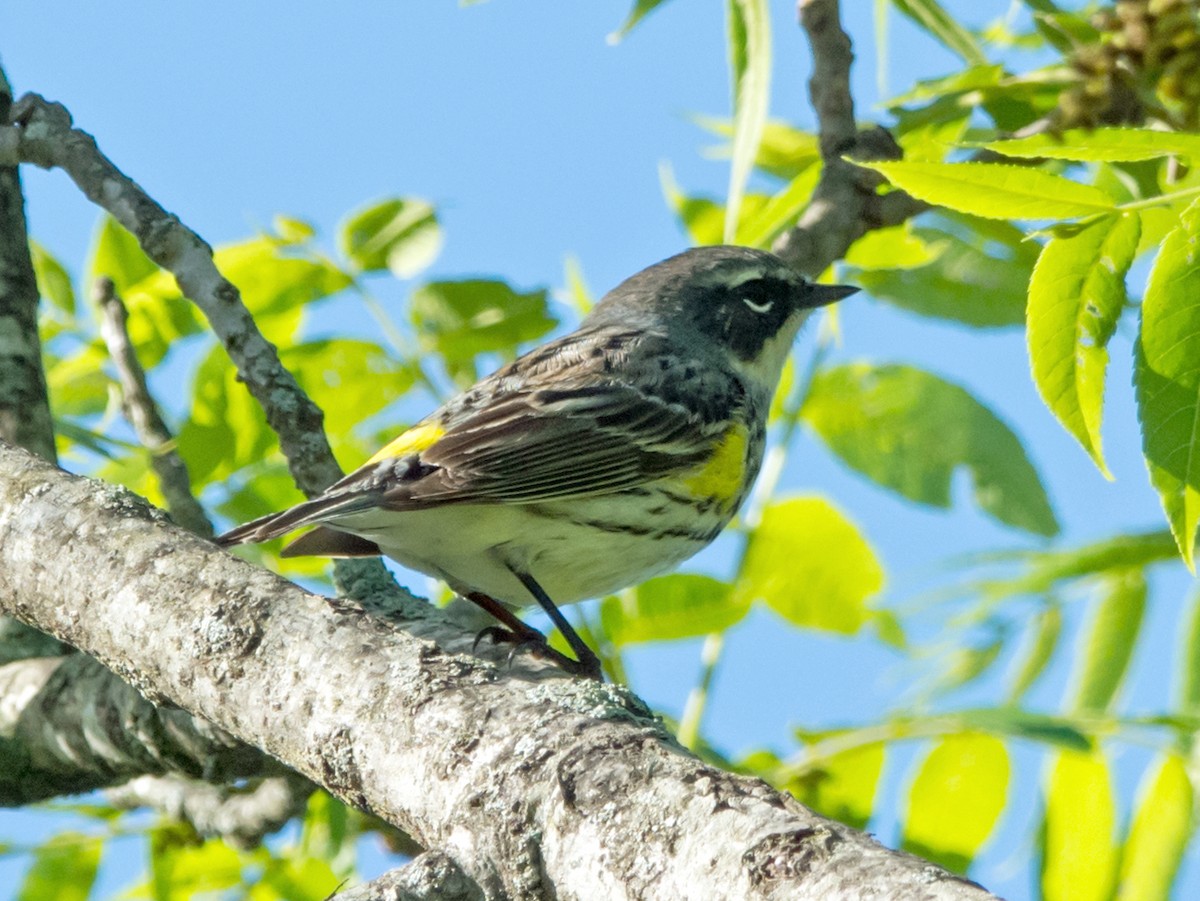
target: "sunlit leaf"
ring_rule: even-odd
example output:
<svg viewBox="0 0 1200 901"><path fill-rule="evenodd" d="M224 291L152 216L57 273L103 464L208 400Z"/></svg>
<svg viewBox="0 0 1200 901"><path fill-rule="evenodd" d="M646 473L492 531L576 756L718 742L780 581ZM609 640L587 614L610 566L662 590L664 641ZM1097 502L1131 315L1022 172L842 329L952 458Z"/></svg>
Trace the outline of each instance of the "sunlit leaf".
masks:
<svg viewBox="0 0 1200 901"><path fill-rule="evenodd" d="M814 133L801 130L790 124L776 120L768 120L764 126L754 165L759 170L780 179L790 181L821 161L818 136ZM702 127L713 133L729 138L733 137L733 123L729 120L697 115L693 120ZM732 153L732 144L726 144L707 151L706 155L718 158L729 158Z"/></svg>
<svg viewBox="0 0 1200 901"><path fill-rule="evenodd" d="M883 588L883 569L869 543L856 527L828 501L814 497L796 497L769 504L752 536L734 590L735 603L748 605L760 599L792 624L848 634L856 633L870 617L866 602Z"/></svg>
<svg viewBox="0 0 1200 901"><path fill-rule="evenodd" d="M955 18L945 11L936 0L892 0L893 5L903 14L908 17L968 64L974 66L987 65L987 60L974 38Z"/></svg>
<svg viewBox="0 0 1200 901"><path fill-rule="evenodd" d="M755 161L767 118L770 91L771 57L770 15L767 0L728 0L728 35L733 95L733 120L732 153L723 234L725 242L732 242L737 234L743 195Z"/></svg>
<svg viewBox="0 0 1200 901"><path fill-rule="evenodd" d="M29 246L37 283L39 294L46 299L55 307L70 317L75 315L76 299L70 276L60 261L38 242L30 240Z"/></svg>
<svg viewBox="0 0 1200 901"><path fill-rule="evenodd" d="M1017 436L990 410L962 388L925 371L902 365L875 366L860 362L818 371L800 415L845 463L882 486L918 502L939 507L949 507L952 475L962 466L970 470L976 502L989 514L1009 525L1043 535L1054 535L1059 528L1043 487Z"/></svg>
<svg viewBox="0 0 1200 901"><path fill-rule="evenodd" d="M1122 901L1159 901L1170 896L1172 883L1183 858L1191 834L1194 803L1194 790L1188 774L1187 763L1177 754L1168 752L1161 755L1144 776L1121 860L1121 870L1118 897Z"/></svg>
<svg viewBox="0 0 1200 901"><path fill-rule="evenodd" d="M872 296L923 316L950 320L981 328L1015 326L1024 322L1028 282L1037 249L1030 245L1015 245L979 240L977 245L951 233L932 229L917 229L913 232L925 245L932 258L927 264L906 268L864 268L853 273L852 280Z"/></svg>
<svg viewBox="0 0 1200 901"><path fill-rule="evenodd" d="M865 828L870 820L887 750L883 742L874 742L833 754L819 760L801 776L790 781L786 787L806 806L822 814L859 829Z"/></svg>
<svg viewBox="0 0 1200 901"><path fill-rule="evenodd" d="M433 206L426 201L416 198L391 198L373 204L352 214L339 228L339 245L343 255L362 271L390 270L398 279L411 278L427 267L436 257L442 247L443 235Z"/></svg>
<svg viewBox="0 0 1200 901"><path fill-rule="evenodd" d="M1178 698L1178 707L1185 714L1200 714L1200 594L1194 594L1191 600L1187 621L1187 627L1180 655L1180 664L1176 672L1176 694Z"/></svg>
<svg viewBox="0 0 1200 901"><path fill-rule="evenodd" d="M1082 648L1077 676L1074 706L1078 710L1089 713L1101 713L1109 708L1125 676L1140 630L1147 600L1147 588L1144 574L1139 570L1132 570L1109 579L1098 601L1089 630Z"/></svg>
<svg viewBox="0 0 1200 901"><path fill-rule="evenodd" d="M903 827L903 848L963 874L979 849L992 832L1006 801L1010 771L1008 756L1002 741L992 736L978 733L965 733L944 737L930 751L920 765L909 790L908 808Z"/></svg>
<svg viewBox="0 0 1200 901"><path fill-rule="evenodd" d="M306 342L281 349L280 356L284 366L295 375L302 388L325 414L325 428L336 451L364 451L352 438L356 428L409 390L415 381L412 367L396 358L381 346L372 342L345 338L333 338ZM346 460L352 465L358 460Z"/></svg>
<svg viewBox="0 0 1200 901"><path fill-rule="evenodd" d="M893 184L917 198L935 205L988 218L1007 219L1065 219L1112 212L1116 201L1097 188L1028 167L991 163L881 162L852 161L857 164L880 172Z"/></svg>
<svg viewBox="0 0 1200 901"><path fill-rule="evenodd" d="M953 716L957 723L963 728L1036 741L1077 751L1088 751L1092 746L1090 740L1073 725L1061 718L1010 707L982 708L956 712Z"/></svg>
<svg viewBox="0 0 1200 901"><path fill-rule="evenodd" d="M1064 427L1086 450L1103 474L1108 475L1101 444L1101 425L1109 340L1114 333L1126 298L1124 279L1136 251L1140 229L1138 214L1102 218L1069 236L1052 237L1042 251L1029 286L1027 339L1034 381L1043 400Z"/></svg>
<svg viewBox="0 0 1200 901"><path fill-rule="evenodd" d="M32 862L14 896L15 901L85 901L89 896L98 871L103 844L102 839L71 832L61 832L34 850Z"/></svg>
<svg viewBox="0 0 1200 901"><path fill-rule="evenodd" d="M1200 264L1196 258L1200 247L1200 201L1187 209L1178 228L1167 235L1150 274L1141 311L1141 323L1135 351L1135 394L1142 433L1142 446L1152 482L1160 497L1170 527L1184 560L1191 568L1200 513L1200 365Z"/></svg>
<svg viewBox="0 0 1200 901"><path fill-rule="evenodd" d="M99 222L85 269L86 285L92 285L97 277L104 276L112 279L118 294L124 294L131 286L158 271L157 265L145 255L135 237L106 213Z"/></svg>
<svg viewBox="0 0 1200 901"><path fill-rule="evenodd" d="M1200 135L1140 128L1124 128L1104 127L1093 129L1070 129L1060 133L1046 132L1026 137L987 142L977 145L1013 157L1059 159L1086 161L1126 162L1153 159L1170 155L1178 155L1193 159L1200 157Z"/></svg>
<svg viewBox="0 0 1200 901"><path fill-rule="evenodd" d="M474 280L431 282L419 287L412 295L410 313L423 348L440 356L452 376L461 384L475 381L475 356L485 353L495 353L507 358L513 357L519 345L542 337L556 325L556 319L548 312L546 291L518 292L501 280Z"/></svg>
<svg viewBox="0 0 1200 901"><path fill-rule="evenodd" d="M269 889L270 893L263 891L252 891L246 901L272 901L276 898L286 901L325 901L334 895L345 879L335 873L327 861L312 857L288 857L272 859L265 868L260 882L255 886L256 890Z"/></svg>
<svg viewBox="0 0 1200 901"><path fill-rule="evenodd" d="M1116 872L1117 855L1113 837L1117 815L1109 769L1102 751L1087 753L1063 751L1052 766L1046 792L1044 838L1040 880L1043 897L1048 901L1106 901L1110 896Z"/></svg>
<svg viewBox="0 0 1200 901"><path fill-rule="evenodd" d="M755 194L743 199L742 214L736 243L761 249L769 249L771 243L778 234L795 224L801 213L810 201L820 177L821 167L813 166L806 169L781 190L761 204L755 203Z"/></svg>
<svg viewBox="0 0 1200 901"><path fill-rule="evenodd" d="M203 893L230 889L242 882L242 864L238 853L219 839L211 839L198 843L186 827L168 825L154 829L151 835L151 885L155 901L189 901Z"/></svg>
<svg viewBox="0 0 1200 901"><path fill-rule="evenodd" d="M724 631L742 619L750 607L746 599L735 599L729 584L702 575L674 574L650 580L620 595L606 598L601 604L601 622L610 641L618 648L640 642L670 640Z"/></svg>
<svg viewBox="0 0 1200 901"><path fill-rule="evenodd" d="M615 44L628 35L648 14L668 0L636 0L626 19L617 31L608 34L608 41Z"/></svg>
<svg viewBox="0 0 1200 901"><path fill-rule="evenodd" d="M1028 625L1028 639L1018 658L1019 662L1014 671L1007 697L1008 703L1016 703L1022 698L1043 673L1058 646L1062 628L1062 611L1058 603L1050 603L1043 607Z"/></svg>
<svg viewBox="0 0 1200 901"><path fill-rule="evenodd" d="M909 269L926 265L938 256L941 246L932 246L913 231L907 222L903 225L869 231L851 245L844 258L845 263L863 270L888 269Z"/></svg>

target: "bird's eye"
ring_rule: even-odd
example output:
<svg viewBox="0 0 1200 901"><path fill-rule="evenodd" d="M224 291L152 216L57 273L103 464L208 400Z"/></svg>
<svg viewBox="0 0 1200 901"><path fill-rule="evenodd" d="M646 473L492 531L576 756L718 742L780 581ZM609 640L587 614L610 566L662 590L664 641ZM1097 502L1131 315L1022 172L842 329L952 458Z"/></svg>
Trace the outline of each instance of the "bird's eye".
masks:
<svg viewBox="0 0 1200 901"><path fill-rule="evenodd" d="M749 309L758 314L765 314L772 308L774 301L770 300L762 302L757 302L748 296L743 296L741 299Z"/></svg>

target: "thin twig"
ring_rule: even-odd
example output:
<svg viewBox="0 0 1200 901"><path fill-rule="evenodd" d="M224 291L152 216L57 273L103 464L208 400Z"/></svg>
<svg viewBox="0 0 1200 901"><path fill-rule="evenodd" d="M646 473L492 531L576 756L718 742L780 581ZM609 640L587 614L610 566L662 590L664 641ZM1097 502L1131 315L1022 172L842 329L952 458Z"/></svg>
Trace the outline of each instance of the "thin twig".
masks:
<svg viewBox="0 0 1200 901"><path fill-rule="evenodd" d="M26 94L12 106L12 126L0 126L0 166L26 162L45 168L62 168L90 200L103 208L136 237L147 257L174 275L182 293L200 308L237 368L238 375L264 410L269 426L274 429L296 485L309 497L320 492L343 475L323 431L323 414L280 361L276 348L262 335L237 290L216 268L211 247L173 214L167 211L101 153L93 136L75 128L67 109L36 94ZM335 580L352 597L363 600L395 595L395 582L377 558L335 561Z"/></svg>
<svg viewBox="0 0 1200 901"><path fill-rule="evenodd" d="M213 525L194 495L187 467L176 448L174 438L149 391L144 371L138 359L127 329L128 312L110 277L102 276L95 279L92 298L100 314L100 330L116 370L122 393L122 409L142 445L151 453L150 463L156 474L171 517L178 524L203 537L211 537L214 533Z"/></svg>

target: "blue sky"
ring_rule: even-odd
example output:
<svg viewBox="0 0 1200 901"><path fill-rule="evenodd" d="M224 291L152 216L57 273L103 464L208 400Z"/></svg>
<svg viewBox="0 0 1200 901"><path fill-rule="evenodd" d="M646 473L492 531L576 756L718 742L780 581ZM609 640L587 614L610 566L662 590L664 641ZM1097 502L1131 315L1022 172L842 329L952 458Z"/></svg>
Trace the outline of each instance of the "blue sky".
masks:
<svg viewBox="0 0 1200 901"><path fill-rule="evenodd" d="M574 254L596 294L687 243L662 198L658 167L666 160L685 189L721 195L728 179L726 165L699 152L713 142L689 120L693 114L728 114L723 4L669 3L616 47L604 40L626 15L626 0L585 4L498 0L460 9L450 3L260 4L213 0L204 4L58 4L18 0L0 7L0 58L17 93L30 89L63 102L115 162L212 244L239 240L283 213L311 220L331 246L337 222L349 211L385 194L420 195L438 205L447 241L429 276L499 275L520 287L561 286L564 258ZM861 296L844 305L842 357L916 363L965 384L1019 431L1055 502L1067 545L1163 522L1139 455L1129 382L1128 335L1115 341L1105 444L1116 482L1105 482L1037 400L1019 332L970 332L912 317ZM789 743L789 728L863 720L894 705L910 672L876 642L799 635L761 611L732 632L707 719L710 738L729 752ZM888 569L889 597L908 596L950 556L995 547L1031 546L1031 539L995 524L972 507L965 479L957 482L953 512L930 511L884 494L842 467L818 443L806 438L792 456L783 484L787 491L825 491L868 534ZM63 174L25 171L31 233L79 273L97 215ZM1127 693L1132 708L1161 708L1188 583L1179 570L1160 578ZM775 3L773 114L808 128L814 125L806 90L808 55L791 3ZM699 668L697 641L631 653L633 682L653 704L677 714ZM893 90L957 68L956 58L893 15L887 81ZM853 78L860 119L879 118L872 3L843 3L858 58ZM1029 883L1020 859L1032 849L1013 843L1029 824L1027 812L1011 819L974 876L1011 897L1024 897ZM980 23L1007 13L1008 2L947 3ZM1067 677L1061 662L1032 699L1054 709ZM910 748L890 761L884 800L901 796ZM34 827L28 814L0 811L0 841ZM105 886L119 886L139 864L129 856L106 863ZM730 549L726 540L690 568L722 573ZM1122 785L1135 784L1143 758L1130 750L1121 760ZM894 822L886 816L873 826L884 841L895 841ZM403 290L380 286L386 303L401 304ZM1020 765L1036 768L1036 757L1023 751ZM0 885L14 866L0 860ZM1200 890L1195 865L1187 883Z"/></svg>

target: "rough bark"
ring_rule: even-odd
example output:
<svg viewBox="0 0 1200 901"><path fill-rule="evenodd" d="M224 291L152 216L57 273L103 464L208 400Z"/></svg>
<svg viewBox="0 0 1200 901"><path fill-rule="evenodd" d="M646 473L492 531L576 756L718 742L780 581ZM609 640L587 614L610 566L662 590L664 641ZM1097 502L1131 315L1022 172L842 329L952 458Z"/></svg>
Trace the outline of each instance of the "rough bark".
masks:
<svg viewBox="0 0 1200 901"><path fill-rule="evenodd" d="M431 609L408 621L386 623L351 604L316 597L183 531L122 489L71 476L19 450L0 446L0 608L90 653L158 703L174 703L285 763L349 803L403 829L424 846L444 854L489 897L811 898L986 898L987 892L918 858L885 849L868 836L815 815L763 782L708 767L679 747L637 699L618 687L569 679L547 664L520 659L510 670L470 655L471 639Z"/></svg>

